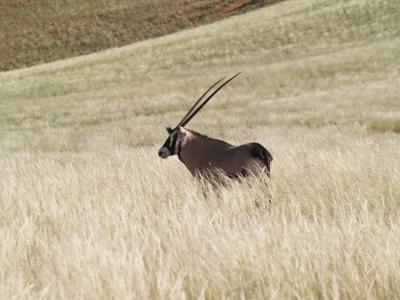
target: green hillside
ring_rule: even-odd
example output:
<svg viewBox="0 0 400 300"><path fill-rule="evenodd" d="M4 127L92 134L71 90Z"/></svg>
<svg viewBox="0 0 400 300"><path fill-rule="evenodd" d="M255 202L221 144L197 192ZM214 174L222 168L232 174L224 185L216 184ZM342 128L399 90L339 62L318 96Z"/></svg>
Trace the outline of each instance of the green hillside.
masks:
<svg viewBox="0 0 400 300"><path fill-rule="evenodd" d="M176 1L166 0L141 1L113 0L109 1L99 0L84 1L77 0L33 1L25 0L3 0L0 4L0 70L9 70L34 65L98 51L113 47L125 45L138 41L163 35L217 20L232 15L245 12L258 7L281 1L282 0L210 0L194 1L180 0Z"/></svg>

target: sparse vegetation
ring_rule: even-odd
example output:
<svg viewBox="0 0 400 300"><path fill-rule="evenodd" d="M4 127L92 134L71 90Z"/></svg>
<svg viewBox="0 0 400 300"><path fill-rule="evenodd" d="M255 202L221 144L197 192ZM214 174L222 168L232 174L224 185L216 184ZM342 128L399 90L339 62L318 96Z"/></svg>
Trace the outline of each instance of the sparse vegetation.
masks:
<svg viewBox="0 0 400 300"><path fill-rule="evenodd" d="M292 299L395 299L400 297L400 155L400 135L395 129L400 119L400 34L399 2L394 0L308 1L285 2L194 29L116 49L21 70L0 73L0 149L1 153L0 204L0 296L6 298L108 298ZM155 152L166 137L164 127L174 125L198 95L221 75L238 72L244 73L222 91L193 121L190 127L233 143L257 141L267 146L274 156L271 179L250 179L248 184L235 184L204 196L201 186L176 159L161 161Z"/></svg>
<svg viewBox="0 0 400 300"><path fill-rule="evenodd" d="M373 131L374 130L381 132L392 131L396 133L400 133L400 119L385 119L383 120L376 120L371 123L370 127Z"/></svg>
<svg viewBox="0 0 400 300"><path fill-rule="evenodd" d="M187 28L214 21L259 7L282 1L283 0L203 0L199 1L173 0L113 0L109 1L101 0L94 0L88 1L74 0L33 1L27 0L3 0L0 4L0 70L9 70L57 60L102 50L160 36Z"/></svg>

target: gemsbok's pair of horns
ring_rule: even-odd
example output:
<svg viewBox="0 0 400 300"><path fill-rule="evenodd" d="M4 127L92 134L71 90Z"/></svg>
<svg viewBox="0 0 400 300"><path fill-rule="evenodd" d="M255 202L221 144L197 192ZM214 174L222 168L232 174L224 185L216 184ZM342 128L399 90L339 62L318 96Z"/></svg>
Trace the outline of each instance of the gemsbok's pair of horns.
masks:
<svg viewBox="0 0 400 300"><path fill-rule="evenodd" d="M235 75L227 80L217 88L202 102L202 101L207 94L215 87L225 79L225 77L222 78L212 85L195 103L175 128L179 127L180 126L184 127L204 106L208 103L215 94L219 91L227 84L240 74L240 72Z"/></svg>
<svg viewBox="0 0 400 300"><path fill-rule="evenodd" d="M241 73L239 73L225 81L225 77L219 80L215 83L199 98L174 129L167 128L168 136L158 152L159 157L165 159L176 154L183 163L184 163L193 176L206 179L215 185L222 180L220 175L223 174L232 179L238 179L252 175L260 176L263 174L270 175L271 167L272 155L265 147L258 143L253 142L236 146L221 140L211 138L189 129L183 128L210 100L215 94Z"/></svg>

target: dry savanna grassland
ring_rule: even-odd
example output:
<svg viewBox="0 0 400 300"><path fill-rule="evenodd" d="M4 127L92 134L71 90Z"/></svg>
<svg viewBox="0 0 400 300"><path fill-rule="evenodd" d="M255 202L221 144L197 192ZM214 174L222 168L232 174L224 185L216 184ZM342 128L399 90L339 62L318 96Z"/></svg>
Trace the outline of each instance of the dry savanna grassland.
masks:
<svg viewBox="0 0 400 300"><path fill-rule="evenodd" d="M396 299L400 296L400 2L396 0L300 0L284 2L197 28L103 52L0 74L0 299L42 298L59 299L147 299ZM190 124L189 128L236 144L258 140L273 154L272 178L251 179L242 184L233 182L215 192L193 179L176 157L161 161L156 152L167 136L163 126L174 126L198 96L219 77L244 72L219 93Z"/></svg>

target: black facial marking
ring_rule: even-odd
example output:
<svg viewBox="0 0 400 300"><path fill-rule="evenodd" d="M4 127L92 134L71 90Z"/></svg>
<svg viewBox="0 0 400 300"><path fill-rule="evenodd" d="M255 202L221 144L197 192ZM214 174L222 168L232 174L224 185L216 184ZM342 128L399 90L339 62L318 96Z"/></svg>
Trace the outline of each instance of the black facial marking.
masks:
<svg viewBox="0 0 400 300"><path fill-rule="evenodd" d="M171 156L172 155L176 154L175 152L177 140L178 140L179 131L177 130L171 130L169 131L167 127L167 131L171 132L170 133L169 136L165 142L163 146L164 147L166 147L169 151Z"/></svg>

